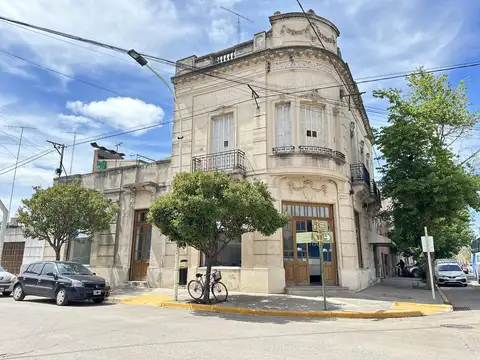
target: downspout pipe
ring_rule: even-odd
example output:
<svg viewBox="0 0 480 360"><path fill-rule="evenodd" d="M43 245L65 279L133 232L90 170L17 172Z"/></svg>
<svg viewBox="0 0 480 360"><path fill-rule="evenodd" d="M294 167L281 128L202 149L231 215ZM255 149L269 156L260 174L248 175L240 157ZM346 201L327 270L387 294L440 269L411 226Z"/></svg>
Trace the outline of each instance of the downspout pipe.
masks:
<svg viewBox="0 0 480 360"><path fill-rule="evenodd" d="M0 260L3 252L3 247L5 236L9 212L8 210L1 200L0 201L0 208L3 214L3 216L0 231Z"/></svg>

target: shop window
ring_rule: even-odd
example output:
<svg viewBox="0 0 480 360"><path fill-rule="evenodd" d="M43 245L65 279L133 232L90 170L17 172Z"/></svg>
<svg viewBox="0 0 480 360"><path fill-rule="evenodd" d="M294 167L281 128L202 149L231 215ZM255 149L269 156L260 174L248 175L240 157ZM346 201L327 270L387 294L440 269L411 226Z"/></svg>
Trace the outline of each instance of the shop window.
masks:
<svg viewBox="0 0 480 360"><path fill-rule="evenodd" d="M69 257L70 261L80 263L86 265L90 265L91 245L91 241L87 238L80 238L74 240L70 242L70 251Z"/></svg>
<svg viewBox="0 0 480 360"><path fill-rule="evenodd" d="M213 262L212 266L228 266L241 267L241 235L236 238L231 240L220 252L217 256L216 260ZM205 255L202 256L201 266L205 266ZM224 246L224 242L219 239L218 246Z"/></svg>

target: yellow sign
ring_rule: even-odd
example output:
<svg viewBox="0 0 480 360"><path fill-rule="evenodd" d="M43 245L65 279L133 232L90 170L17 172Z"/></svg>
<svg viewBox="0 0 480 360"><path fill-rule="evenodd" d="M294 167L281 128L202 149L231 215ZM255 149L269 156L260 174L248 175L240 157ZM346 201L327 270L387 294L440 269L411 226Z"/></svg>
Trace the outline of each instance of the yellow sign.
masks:
<svg viewBox="0 0 480 360"><path fill-rule="evenodd" d="M296 242L297 244L310 243L313 241L313 233L311 232L305 232L301 233L296 233Z"/></svg>
<svg viewBox="0 0 480 360"><path fill-rule="evenodd" d="M334 237L332 232L327 232L329 231L321 233L321 242L324 243L333 243L334 241Z"/></svg>
<svg viewBox="0 0 480 360"><path fill-rule="evenodd" d="M319 233L328 231L328 223L327 221L317 220L312 220L312 225L313 231L319 232Z"/></svg>

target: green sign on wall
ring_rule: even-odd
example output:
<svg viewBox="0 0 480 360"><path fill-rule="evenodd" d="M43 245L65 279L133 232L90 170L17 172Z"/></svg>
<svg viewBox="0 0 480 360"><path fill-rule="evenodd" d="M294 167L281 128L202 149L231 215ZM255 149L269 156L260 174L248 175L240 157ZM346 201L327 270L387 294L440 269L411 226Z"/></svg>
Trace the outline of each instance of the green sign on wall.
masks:
<svg viewBox="0 0 480 360"><path fill-rule="evenodd" d="M97 161L97 169L101 171L104 171L106 168L106 161L104 160L101 160Z"/></svg>

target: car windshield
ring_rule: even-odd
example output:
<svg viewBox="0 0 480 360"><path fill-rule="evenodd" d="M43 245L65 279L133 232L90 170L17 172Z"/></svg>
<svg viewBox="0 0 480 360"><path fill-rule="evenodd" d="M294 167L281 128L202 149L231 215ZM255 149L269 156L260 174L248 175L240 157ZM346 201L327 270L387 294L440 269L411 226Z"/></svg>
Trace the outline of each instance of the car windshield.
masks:
<svg viewBox="0 0 480 360"><path fill-rule="evenodd" d="M438 270L441 271L461 271L460 267L458 265L454 264L446 264L442 265L439 265Z"/></svg>
<svg viewBox="0 0 480 360"><path fill-rule="evenodd" d="M5 271L0 265L0 272L5 272Z"/></svg>
<svg viewBox="0 0 480 360"><path fill-rule="evenodd" d="M59 273L62 275L92 275L92 274L86 267L79 263L57 263Z"/></svg>

